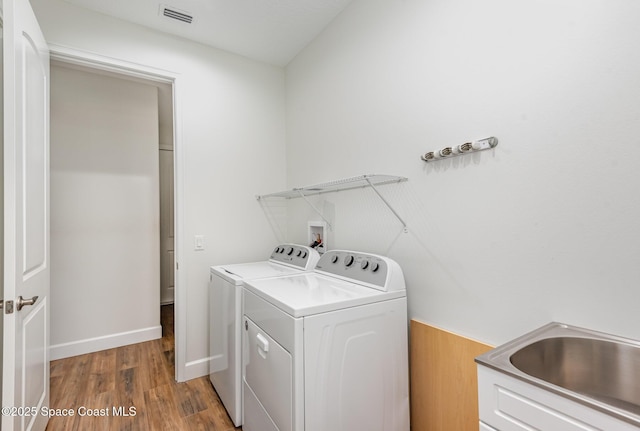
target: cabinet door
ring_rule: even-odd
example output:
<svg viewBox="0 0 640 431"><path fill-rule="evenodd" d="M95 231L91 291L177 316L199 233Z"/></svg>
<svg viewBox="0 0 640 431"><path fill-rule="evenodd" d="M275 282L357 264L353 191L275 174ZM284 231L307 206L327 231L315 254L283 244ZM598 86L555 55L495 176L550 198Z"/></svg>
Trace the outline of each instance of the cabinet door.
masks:
<svg viewBox="0 0 640 431"><path fill-rule="evenodd" d="M478 366L479 408L481 421L501 431L528 431L532 430L551 431L559 430L564 431L638 431L638 427L561 396L524 382L483 366Z"/></svg>

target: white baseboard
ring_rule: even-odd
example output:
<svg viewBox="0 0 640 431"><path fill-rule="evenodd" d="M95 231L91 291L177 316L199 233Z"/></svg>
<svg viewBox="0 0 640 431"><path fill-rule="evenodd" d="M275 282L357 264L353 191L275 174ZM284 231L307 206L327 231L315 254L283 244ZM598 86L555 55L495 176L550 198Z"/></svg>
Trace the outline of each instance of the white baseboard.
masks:
<svg viewBox="0 0 640 431"><path fill-rule="evenodd" d="M162 328L159 324L158 326L120 333L60 344L50 346L50 360L55 360L99 351L123 346L152 340L162 338Z"/></svg>
<svg viewBox="0 0 640 431"><path fill-rule="evenodd" d="M184 377L185 375L185 381L197 378L204 376L209 375L210 362L210 358L206 357L198 360L192 361L186 363Z"/></svg>

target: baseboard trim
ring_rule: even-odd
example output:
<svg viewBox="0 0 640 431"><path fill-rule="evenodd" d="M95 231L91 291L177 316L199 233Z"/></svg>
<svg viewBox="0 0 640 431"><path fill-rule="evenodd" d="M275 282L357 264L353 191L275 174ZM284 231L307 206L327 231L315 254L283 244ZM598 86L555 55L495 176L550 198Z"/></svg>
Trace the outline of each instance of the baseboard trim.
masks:
<svg viewBox="0 0 640 431"><path fill-rule="evenodd" d="M50 346L50 360L55 360L99 351L123 346L153 340L158 339L162 337L162 326L157 326L131 331L119 333L98 337Z"/></svg>

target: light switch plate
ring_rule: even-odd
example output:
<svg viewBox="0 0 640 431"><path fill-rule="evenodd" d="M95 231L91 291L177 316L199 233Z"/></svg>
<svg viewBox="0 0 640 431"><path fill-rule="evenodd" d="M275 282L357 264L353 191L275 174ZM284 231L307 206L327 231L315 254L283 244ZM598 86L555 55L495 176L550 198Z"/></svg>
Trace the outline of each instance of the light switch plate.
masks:
<svg viewBox="0 0 640 431"><path fill-rule="evenodd" d="M204 236L202 235L195 235L194 238L194 249L197 250L204 250Z"/></svg>

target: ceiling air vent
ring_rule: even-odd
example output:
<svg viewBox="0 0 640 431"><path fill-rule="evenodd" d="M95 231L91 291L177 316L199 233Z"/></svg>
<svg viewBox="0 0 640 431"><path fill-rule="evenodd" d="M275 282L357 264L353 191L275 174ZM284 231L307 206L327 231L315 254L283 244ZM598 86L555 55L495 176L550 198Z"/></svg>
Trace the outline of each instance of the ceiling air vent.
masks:
<svg viewBox="0 0 640 431"><path fill-rule="evenodd" d="M190 24L193 22L193 16L183 11L178 10L174 8L163 5L161 5L161 12L163 16L183 22Z"/></svg>

